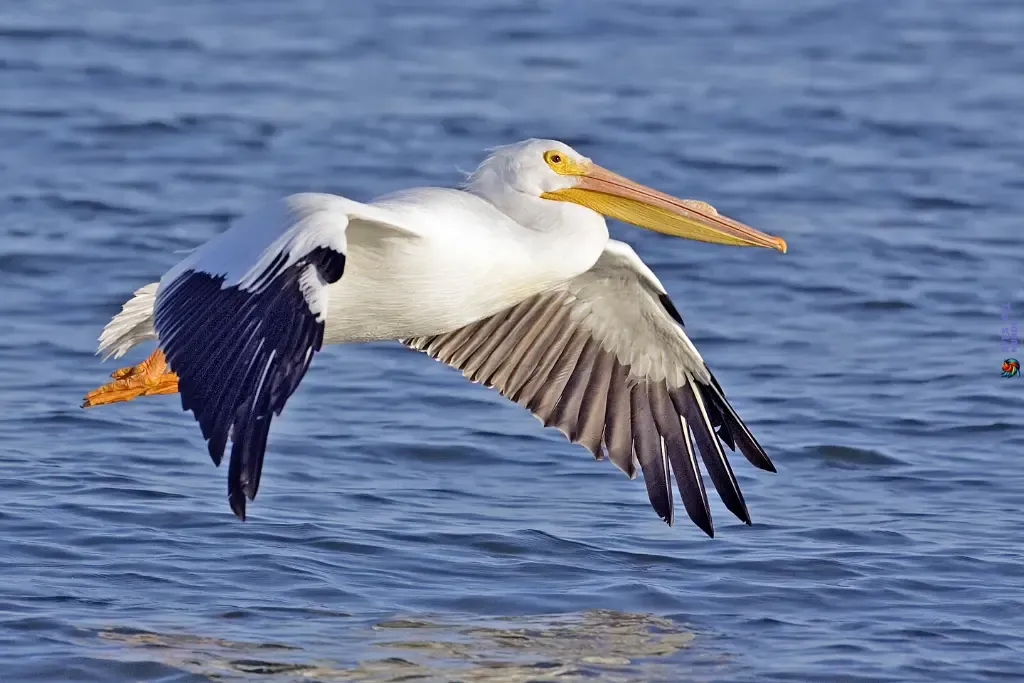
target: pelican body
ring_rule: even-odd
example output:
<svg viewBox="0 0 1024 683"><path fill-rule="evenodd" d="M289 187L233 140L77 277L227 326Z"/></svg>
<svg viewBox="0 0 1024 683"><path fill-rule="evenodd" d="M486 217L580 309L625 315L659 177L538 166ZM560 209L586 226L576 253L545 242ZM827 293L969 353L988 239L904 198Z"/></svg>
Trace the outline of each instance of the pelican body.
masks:
<svg viewBox="0 0 1024 683"><path fill-rule="evenodd" d="M708 242L786 250L785 242L721 215L707 203L674 198L606 170L563 143L551 140L529 140L494 150L460 189L414 188L362 203L329 194L299 193L256 209L191 253L156 282L140 288L101 333L99 352L118 357L143 340L156 339L159 348L142 364L113 372L114 381L87 394L84 407L122 401L144 395L180 392L183 409L193 411L216 465L231 442L228 487L229 506L241 520L257 491L272 417L281 412L323 343L398 340L462 371L469 379L493 387L601 458L606 456L632 479L641 470L655 511L670 525L674 519L673 474L689 518L710 536L714 532L698 454L716 490L732 513L749 525L750 516L723 448L738 449L754 466L774 472L773 464L733 408L683 329L682 319L659 281L627 244L609 239L605 216L671 235Z"/></svg>

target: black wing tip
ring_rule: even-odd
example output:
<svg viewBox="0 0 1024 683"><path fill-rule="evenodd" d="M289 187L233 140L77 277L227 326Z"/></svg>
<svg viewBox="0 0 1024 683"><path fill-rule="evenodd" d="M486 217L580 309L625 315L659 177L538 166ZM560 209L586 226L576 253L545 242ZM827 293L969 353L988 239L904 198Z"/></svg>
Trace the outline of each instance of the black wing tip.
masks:
<svg viewBox="0 0 1024 683"><path fill-rule="evenodd" d="M765 471L773 473L777 473L776 467L765 451L756 441L751 438L742 437L737 443L740 451L748 461L759 470Z"/></svg>
<svg viewBox="0 0 1024 683"><path fill-rule="evenodd" d="M748 525L752 524L748 507L737 482L736 496L724 496L720 494L721 499L731 513L738 519Z"/></svg>
<svg viewBox="0 0 1024 683"><path fill-rule="evenodd" d="M235 492L229 495L229 504L231 509L234 514L240 521L245 522L246 520L246 497L240 492Z"/></svg>
<svg viewBox="0 0 1024 683"><path fill-rule="evenodd" d="M709 509L704 509L705 515L694 515L687 511L689 518L693 524L711 538L715 538L715 533L713 521ZM666 505L665 501L660 501L656 504L653 498L650 501L652 507L661 520L669 527L675 527L675 517L674 512L670 507L667 514L663 513ZM744 520L748 525L751 524L748 513L748 517Z"/></svg>
<svg viewBox="0 0 1024 683"><path fill-rule="evenodd" d="M652 496L649 489L648 496L652 508L661 520L671 528L674 524L674 512L671 499L671 492L669 492L669 496L658 499L656 496Z"/></svg>
<svg viewBox="0 0 1024 683"><path fill-rule="evenodd" d="M733 452L738 449L747 461L760 470L774 473L778 473L776 467L763 448L757 441L752 433L729 403L721 386L709 369L705 364L710 380L710 385L699 381L697 383L705 403L711 403L719 409L723 423L722 426L727 429L733 443L724 440Z"/></svg>
<svg viewBox="0 0 1024 683"><path fill-rule="evenodd" d="M694 512L697 514L692 513L687 509L688 515L693 524L703 531L709 537L714 538L715 534L714 525L709 506L703 506Z"/></svg>
<svg viewBox="0 0 1024 683"><path fill-rule="evenodd" d="M714 525L709 502L706 496L699 500L695 501L695 505L687 504L688 502L681 488L679 493L683 499L687 514L692 523L700 529L707 535L712 538L715 536ZM691 511L691 507L696 508Z"/></svg>
<svg viewBox="0 0 1024 683"><path fill-rule="evenodd" d="M208 452L215 466L219 467L222 462L227 439L227 433L217 435L213 435L207 442Z"/></svg>
<svg viewBox="0 0 1024 683"><path fill-rule="evenodd" d="M714 538L715 534L714 525L709 515L706 520L699 520L691 518L694 524L706 534L710 538Z"/></svg>

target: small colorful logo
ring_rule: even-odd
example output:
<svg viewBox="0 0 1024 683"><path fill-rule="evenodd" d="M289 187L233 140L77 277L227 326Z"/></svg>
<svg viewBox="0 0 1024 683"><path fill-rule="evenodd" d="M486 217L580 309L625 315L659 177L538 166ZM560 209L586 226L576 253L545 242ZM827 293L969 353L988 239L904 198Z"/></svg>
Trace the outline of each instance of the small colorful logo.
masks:
<svg viewBox="0 0 1024 683"><path fill-rule="evenodd" d="M1002 368L1002 377L1015 377L1020 376L1020 364L1018 360L1014 358L1008 358L1003 361Z"/></svg>

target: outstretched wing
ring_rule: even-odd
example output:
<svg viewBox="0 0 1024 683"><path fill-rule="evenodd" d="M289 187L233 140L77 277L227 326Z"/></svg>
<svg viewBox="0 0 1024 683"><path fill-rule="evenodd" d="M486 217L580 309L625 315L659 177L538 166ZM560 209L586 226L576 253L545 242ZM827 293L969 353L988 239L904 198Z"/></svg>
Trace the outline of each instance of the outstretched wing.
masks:
<svg viewBox="0 0 1024 683"><path fill-rule="evenodd" d="M321 194L297 194L275 203L243 219L190 254L161 279L154 306L153 325L170 367L178 376L183 409L191 410L199 423L213 461L220 465L229 438L232 442L228 479L229 506L238 517L245 519L246 498L253 499L257 492L269 428L273 415L280 414L322 344L328 303L325 288L342 277L345 268L346 230L350 220L367 220L362 214L373 209L336 196Z"/></svg>
<svg viewBox="0 0 1024 683"><path fill-rule="evenodd" d="M670 525L673 519L672 473L690 519L711 537L715 532L696 454L700 455L715 487L728 509L749 525L750 515L722 445L739 450L757 468L775 472L772 462L731 406L701 357L683 331L682 320L661 285L628 245L612 240L593 268L555 290L538 295L491 317L446 334L403 340L406 344L459 369L471 380L491 386L534 413L545 425L558 427L571 441L585 445L599 460L605 454L632 479L639 464L655 511Z"/></svg>

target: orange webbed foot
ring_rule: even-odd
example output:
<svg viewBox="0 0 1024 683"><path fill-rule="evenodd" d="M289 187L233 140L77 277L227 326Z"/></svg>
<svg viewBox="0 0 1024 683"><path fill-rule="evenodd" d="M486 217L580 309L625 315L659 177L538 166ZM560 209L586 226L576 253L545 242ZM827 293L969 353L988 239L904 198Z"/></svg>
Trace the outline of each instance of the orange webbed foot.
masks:
<svg viewBox="0 0 1024 683"><path fill-rule="evenodd" d="M163 351L158 348L145 360L137 365L121 368L111 373L112 381L89 392L85 396L82 404L82 408L130 400L140 396L178 393L178 376L169 370Z"/></svg>

